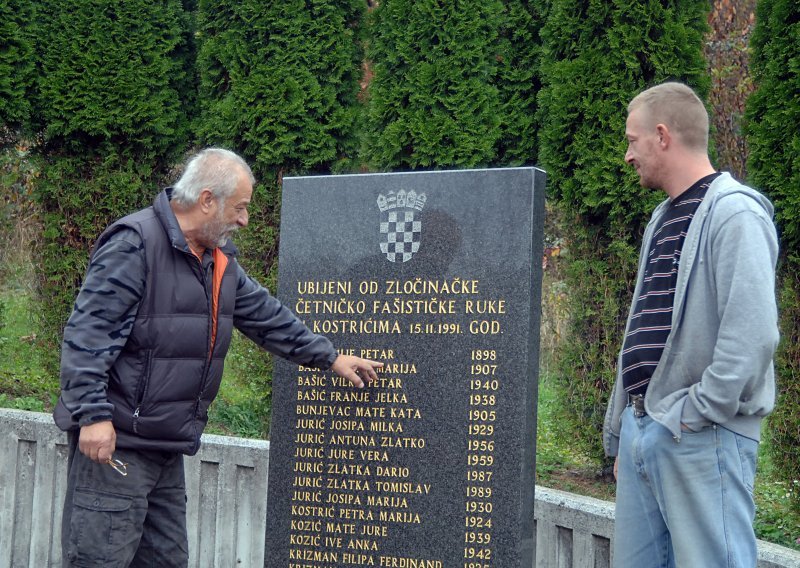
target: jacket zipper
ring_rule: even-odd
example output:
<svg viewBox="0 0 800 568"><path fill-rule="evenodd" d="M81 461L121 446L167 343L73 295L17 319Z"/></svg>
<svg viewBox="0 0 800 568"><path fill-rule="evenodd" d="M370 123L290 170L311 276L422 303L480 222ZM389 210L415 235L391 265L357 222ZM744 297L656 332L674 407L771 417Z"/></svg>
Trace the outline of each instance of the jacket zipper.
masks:
<svg viewBox="0 0 800 568"><path fill-rule="evenodd" d="M209 293L208 284L201 260L192 254L198 269L198 274L206 295L208 310L208 332L207 353L205 360L198 393L196 397L194 414L196 418L199 413L199 408L202 401L202 395L205 389L210 369L210 364L213 353L210 336L213 316L212 311L212 302ZM197 435L196 426L195 421L195 432Z"/></svg>
<svg viewBox="0 0 800 568"><path fill-rule="evenodd" d="M140 414L142 404L146 395L147 388L150 378L153 354L153 350L148 350L145 365L145 371L144 376L141 381L138 388L135 400L135 409L133 413L133 419L132 428L134 433L138 433L138 421Z"/></svg>

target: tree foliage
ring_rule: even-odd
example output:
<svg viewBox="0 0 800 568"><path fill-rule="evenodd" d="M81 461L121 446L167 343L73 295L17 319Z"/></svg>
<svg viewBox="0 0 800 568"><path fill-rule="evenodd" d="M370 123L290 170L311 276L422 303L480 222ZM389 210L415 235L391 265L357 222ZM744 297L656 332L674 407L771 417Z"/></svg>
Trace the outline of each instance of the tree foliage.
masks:
<svg viewBox="0 0 800 568"><path fill-rule="evenodd" d="M536 92L538 88L539 31L542 20L542 2L510 0L444 2L440 0L387 0L378 5L370 19L368 56L375 74L368 88L368 117L362 153L370 166L378 169L492 166L534 164L536 159Z"/></svg>
<svg viewBox="0 0 800 568"><path fill-rule="evenodd" d="M198 65L201 77L202 119L200 129L201 140L234 147L252 161L257 172L274 178L278 172L296 173L327 172L354 153L358 110L356 102L362 55L358 36L364 9L362 1L292 0L266 5L259 1L201 1L199 19L201 42Z"/></svg>
<svg viewBox="0 0 800 568"><path fill-rule="evenodd" d="M23 0L0 0L0 54L0 145L12 142L16 136L12 133L24 127L28 127L31 113L30 97L32 90L35 67L31 31L26 25L31 19L32 9L30 3Z"/></svg>
<svg viewBox="0 0 800 568"><path fill-rule="evenodd" d="M44 244L38 254L39 288L44 301L43 323L49 339L56 343L83 275L88 249L107 223L149 202L156 193L165 170L185 146L189 123L178 92L187 84L186 60L178 56L185 38L181 28L182 6L178 0L151 1L147 0L77 0L67 3L51 0L43 0L37 4L37 48L40 69L35 104L44 132L42 171L36 194L43 212Z"/></svg>
<svg viewBox="0 0 800 568"><path fill-rule="evenodd" d="M200 40L198 60L201 100L200 140L205 145L220 145L237 151L249 161L259 182L254 195L250 226L240 238L245 265L263 280L273 271L276 257L280 179L286 174L329 173L353 168L360 111L357 99L362 60L361 35L364 4L356 0L291 0L266 5L258 0L201 1L199 5L198 26Z"/></svg>
<svg viewBox="0 0 800 568"><path fill-rule="evenodd" d="M198 7L198 70L200 77L200 119L197 123L201 144L227 147L244 156L251 165L257 180L250 212L250 225L236 238L242 264L253 276L275 291L281 180L284 175L348 171L355 167L358 135L362 111L357 99L363 54L361 33L365 4L357 0L294 0L266 3L256 0L200 0ZM246 359L249 375L259 382L258 391L263 401L268 404L271 392L271 364L268 356L236 340L232 360ZM245 359L235 356L246 351Z"/></svg>
<svg viewBox="0 0 800 568"><path fill-rule="evenodd" d="M460 0L454 3L435 0L384 0L372 13L368 56L373 65L374 75L369 91L368 123L364 153L369 163L380 169L425 168L436 166L469 167L488 164L493 160L495 147L501 134L500 119L501 100L494 80L497 73L499 32L503 15L503 4L498 0Z"/></svg>
<svg viewBox="0 0 800 568"><path fill-rule="evenodd" d="M701 50L709 3L697 0L645 1L552 0L542 34L541 78L542 88L539 94L539 162L548 172L548 194L556 200L570 224L568 283L570 287L571 322L559 356L558 375L566 397L565 412L562 423L591 456L603 456L599 437L606 401L616 366L616 360L636 270L636 260L642 232L652 210L663 194L639 187L635 173L624 164L626 107L630 99L643 89L666 80L681 80L696 89L702 97L709 89Z"/></svg>
<svg viewBox="0 0 800 568"><path fill-rule="evenodd" d="M779 395L775 413L770 418L771 431L774 441L773 461L787 482L791 483L800 478L800 452L796 443L800 436L800 136L795 126L800 123L800 6L794 0L759 0L756 23L751 43L752 53L751 64L757 90L748 98L746 116L749 149L748 171L754 185L765 191L774 201L782 249L780 312L782 338L777 367Z"/></svg>
<svg viewBox="0 0 800 568"><path fill-rule="evenodd" d="M176 87L183 79L186 71L173 56L182 39L180 24L182 8L178 0L165 0L158 2L80 0L67 4L51 0L42 0L39 17L43 22L39 46L41 57L41 74L38 110L44 120L49 147L60 142L68 149L74 150L88 144L95 146L107 141L131 152L154 155L165 151L186 138L186 125Z"/></svg>
<svg viewBox="0 0 800 568"><path fill-rule="evenodd" d="M545 1L531 2L521 0L504 0L504 11L499 33L494 83L498 89L499 105L499 132L491 165L516 166L536 164L537 152L536 94L541 87L539 64L541 39L539 33L544 20Z"/></svg>
<svg viewBox="0 0 800 568"><path fill-rule="evenodd" d="M800 92L800 5L790 0L760 0L757 10L757 24L751 41L752 55L752 69L757 87L747 102L747 126L750 155L748 165L749 174L756 186L765 190L774 201L784 250L800 251L800 133L795 126L800 124L800 102L797 97Z"/></svg>

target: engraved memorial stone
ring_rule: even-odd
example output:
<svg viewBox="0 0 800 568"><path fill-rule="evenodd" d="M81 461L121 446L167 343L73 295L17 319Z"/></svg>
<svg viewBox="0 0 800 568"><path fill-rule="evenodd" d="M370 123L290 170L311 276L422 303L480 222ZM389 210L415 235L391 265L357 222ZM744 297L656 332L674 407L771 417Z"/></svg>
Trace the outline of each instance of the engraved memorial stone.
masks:
<svg viewBox="0 0 800 568"><path fill-rule="evenodd" d="M314 331L329 336L340 351L382 361L386 365L378 380L359 390L331 373L276 361L273 388L266 554L268 568L379 566L399 568L503 568L532 565L538 339L545 172L532 168L500 169L284 178L278 295Z"/></svg>

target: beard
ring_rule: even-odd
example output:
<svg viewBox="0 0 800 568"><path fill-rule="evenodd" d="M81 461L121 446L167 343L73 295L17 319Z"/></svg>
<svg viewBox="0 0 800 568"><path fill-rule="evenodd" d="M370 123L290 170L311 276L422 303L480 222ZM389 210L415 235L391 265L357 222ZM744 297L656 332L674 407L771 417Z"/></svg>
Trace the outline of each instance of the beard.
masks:
<svg viewBox="0 0 800 568"><path fill-rule="evenodd" d="M216 217L205 226L202 233L203 244L208 248L218 248L226 245L231 235L239 228L237 224L226 224L224 218L224 208L220 208Z"/></svg>
<svg viewBox="0 0 800 568"><path fill-rule="evenodd" d="M646 166L640 164L637 170L640 186L647 189L659 189L660 187L659 176L658 178L659 172L650 163Z"/></svg>

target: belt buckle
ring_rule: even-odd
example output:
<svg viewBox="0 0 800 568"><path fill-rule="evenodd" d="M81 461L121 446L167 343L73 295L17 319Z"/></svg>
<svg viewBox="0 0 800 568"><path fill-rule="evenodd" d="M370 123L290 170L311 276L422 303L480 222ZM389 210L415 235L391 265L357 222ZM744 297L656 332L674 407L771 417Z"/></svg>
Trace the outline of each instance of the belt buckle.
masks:
<svg viewBox="0 0 800 568"><path fill-rule="evenodd" d="M629 395L629 404L632 408L634 417L641 418L647 415L644 404L644 395Z"/></svg>

